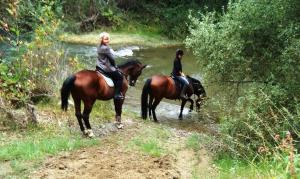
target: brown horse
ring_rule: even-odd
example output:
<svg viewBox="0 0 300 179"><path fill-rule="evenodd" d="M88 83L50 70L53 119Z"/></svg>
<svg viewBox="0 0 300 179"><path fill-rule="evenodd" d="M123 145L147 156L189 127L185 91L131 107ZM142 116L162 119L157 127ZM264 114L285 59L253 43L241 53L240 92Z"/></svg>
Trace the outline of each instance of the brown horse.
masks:
<svg viewBox="0 0 300 179"><path fill-rule="evenodd" d="M109 100L113 98L114 94L114 87L109 87L103 77L95 71L89 70L84 70L76 73L65 80L61 89L61 108L66 111L68 107L68 99L71 93L73 98L75 107L75 115L77 118L81 131L86 135L92 138L93 134L89 121L89 116L96 99L103 100ZM129 60L123 64L118 66L119 70L124 76L123 84L121 93L125 96L125 94L128 88L128 81L130 86L134 86L136 82L142 71L146 66L141 63L137 60ZM122 107L124 100L114 100L114 105L115 107L117 127L122 129L121 119ZM83 101L84 107L83 113L81 113L81 101ZM85 128L83 124L82 119L84 120ZM86 131L85 126L87 129Z"/></svg>
<svg viewBox="0 0 300 179"><path fill-rule="evenodd" d="M147 112L149 108L149 117L151 117L151 111L153 114L153 118L156 123L157 119L156 115L155 110L157 106L163 98L172 99L180 99L180 90L176 85L175 81L170 76L156 75L151 77L153 78L147 80L143 88L141 99L141 108L142 118L145 119L147 118ZM206 93L200 81L194 78L187 76L188 82L189 80L190 87L187 91L187 96L190 98L186 99L181 99L182 101L181 108L179 116L179 119L182 119L182 112L185 105L187 101L191 101L190 111L193 110L193 106L194 102L190 97L194 94L198 97L196 101L196 105L199 110L200 106L200 103L202 100L206 95ZM149 102L148 99L148 95L149 97Z"/></svg>

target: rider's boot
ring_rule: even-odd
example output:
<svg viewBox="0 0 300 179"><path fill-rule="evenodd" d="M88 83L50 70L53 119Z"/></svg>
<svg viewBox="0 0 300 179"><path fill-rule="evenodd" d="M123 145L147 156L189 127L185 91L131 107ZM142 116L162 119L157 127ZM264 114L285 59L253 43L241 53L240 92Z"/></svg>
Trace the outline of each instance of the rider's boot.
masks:
<svg viewBox="0 0 300 179"><path fill-rule="evenodd" d="M123 100L124 98L124 96L122 94L119 86L115 85L115 90L114 99L119 100Z"/></svg>
<svg viewBox="0 0 300 179"><path fill-rule="evenodd" d="M188 97L186 95L186 91L188 87L188 85L184 85L181 91L180 96L182 99L188 99Z"/></svg>

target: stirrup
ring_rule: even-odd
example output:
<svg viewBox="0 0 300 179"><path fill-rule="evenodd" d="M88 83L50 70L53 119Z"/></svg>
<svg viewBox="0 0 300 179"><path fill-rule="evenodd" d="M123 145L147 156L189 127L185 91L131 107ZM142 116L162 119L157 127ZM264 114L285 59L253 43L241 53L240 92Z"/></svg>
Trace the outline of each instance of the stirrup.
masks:
<svg viewBox="0 0 300 179"><path fill-rule="evenodd" d="M123 100L124 98L125 97L121 94L116 94L115 96L114 94L114 99L119 100Z"/></svg>

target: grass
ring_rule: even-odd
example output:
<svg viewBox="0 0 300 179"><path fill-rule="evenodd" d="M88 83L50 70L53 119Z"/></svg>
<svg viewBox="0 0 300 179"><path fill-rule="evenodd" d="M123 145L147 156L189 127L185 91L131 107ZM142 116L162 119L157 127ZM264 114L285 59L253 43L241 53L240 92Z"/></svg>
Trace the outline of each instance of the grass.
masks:
<svg viewBox="0 0 300 179"><path fill-rule="evenodd" d="M288 157L285 161L268 161L258 162L250 161L246 161L239 159L233 159L226 155L223 156L215 160L215 163L219 170L219 178L225 179L236 178L247 178L251 179L262 178L292 178L289 173L288 167L288 163L286 161L288 161ZM298 177L299 179L299 169L296 169L298 172L297 178Z"/></svg>
<svg viewBox="0 0 300 179"><path fill-rule="evenodd" d="M166 146L164 146L164 145L170 136L171 134L169 131L161 126L156 125L151 122L146 122L149 126L149 128L145 129L139 136L132 139L128 144L130 149L137 149L144 153L152 156L159 157L163 155L163 154L167 152Z"/></svg>
<svg viewBox="0 0 300 179"><path fill-rule="evenodd" d="M132 142L137 148L143 152L152 156L159 157L161 156L164 151L159 143L159 141L154 139L149 139L145 140L142 138L135 138Z"/></svg>
<svg viewBox="0 0 300 179"><path fill-rule="evenodd" d="M72 97L69 98L69 103L68 110L67 112L63 112L60 107L60 101L58 98L54 98L49 101L41 102L37 105L38 110L42 111L45 113L49 113L49 115L51 115L55 114L57 119L58 118L60 119L59 120L67 118L72 124L77 125L77 120L75 116L75 111ZM96 124L108 122L114 120L115 110L114 112L113 102L111 101L104 101L96 100L96 101L94 105L90 114L90 119L91 125ZM82 102L81 107L82 112L83 112L83 108L84 106Z"/></svg>
<svg viewBox="0 0 300 179"><path fill-rule="evenodd" d="M186 147L190 149L194 149L192 150L196 151L200 150L201 147L200 142L200 135L195 133L192 134L192 135L187 138L186 143Z"/></svg>
<svg viewBox="0 0 300 179"><path fill-rule="evenodd" d="M201 178L198 170L196 167L193 167L192 174L192 179L200 179Z"/></svg>
<svg viewBox="0 0 300 179"><path fill-rule="evenodd" d="M99 140L95 139L91 139L83 138L78 131L72 132L65 127L56 125L52 125L40 127L36 126L32 126L27 129L21 129L9 131L2 132L0 136L0 170L2 167L3 172L0 172L0 178L4 177L8 177L16 178L25 177L31 171L38 167L41 163L43 159L49 156L53 156L63 151L68 151L75 150L80 148L87 147L99 144Z"/></svg>
<svg viewBox="0 0 300 179"><path fill-rule="evenodd" d="M93 109L90 116L90 121L94 123L98 123L109 122L114 121L115 112L114 110L113 101L101 101L97 100L93 107Z"/></svg>
<svg viewBox="0 0 300 179"><path fill-rule="evenodd" d="M39 137L36 135L31 137L27 137L22 140L16 140L9 143L5 145L1 146L0 155L0 161L15 160L34 160L41 159L48 155L54 155L61 151L68 151L76 149L83 147L94 145L98 143L96 140L84 139L80 136L71 136L59 134L57 135L46 135L44 134Z"/></svg>
<svg viewBox="0 0 300 179"><path fill-rule="evenodd" d="M110 44L113 45L135 45L149 47L164 47L181 45L183 43L175 40L171 40L158 34L153 33L153 34L136 33L128 32L110 32L111 37L111 41ZM94 32L82 34L76 35L78 34L73 34L65 33L59 37L61 41L69 43L81 44L92 45L98 45L99 43L99 37L100 31L94 31Z"/></svg>

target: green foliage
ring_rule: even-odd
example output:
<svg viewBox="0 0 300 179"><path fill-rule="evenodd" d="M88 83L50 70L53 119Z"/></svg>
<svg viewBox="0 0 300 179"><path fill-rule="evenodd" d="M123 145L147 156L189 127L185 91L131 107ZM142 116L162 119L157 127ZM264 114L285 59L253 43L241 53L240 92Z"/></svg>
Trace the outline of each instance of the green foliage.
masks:
<svg viewBox="0 0 300 179"><path fill-rule="evenodd" d="M161 28L161 32L171 38L176 39L181 39L185 37L188 33L188 13L191 12L197 11L200 9L204 11L214 9L218 11L218 12L222 10L223 6L227 5L227 0L211 3L213 2L207 1L158 1L146 1L136 1L135 6L128 8L131 13L141 14L138 17L137 15L133 18L146 24L158 24Z"/></svg>
<svg viewBox="0 0 300 179"><path fill-rule="evenodd" d="M23 36L25 32L29 32L34 30L38 26L46 23L57 17L62 15L61 12L61 6L59 0L45 0L41 1L25 0L19 1L15 0L11 1L5 0L1 2L0 14L3 14L3 19L1 19L1 25L7 24L8 30L14 34L17 39L19 35Z"/></svg>
<svg viewBox="0 0 300 179"><path fill-rule="evenodd" d="M290 7L293 3L292 0L288 1L261 1L250 0L232 4L228 7L229 11L218 19L216 13L210 13L202 16L202 21L192 17L191 35L186 41L187 45L194 48L194 52L199 57L200 61L208 75L212 78L224 80L245 80L265 81L274 80L277 76L272 77L281 69L277 67L281 64L280 56L285 47L289 47L291 39L299 34L299 27L294 20L289 18L292 12Z"/></svg>
<svg viewBox="0 0 300 179"><path fill-rule="evenodd" d="M267 95L261 91L258 95L255 90L247 93L244 97L240 97L237 105L235 108L236 115L228 115L223 118L222 125L222 131L225 135L224 136L225 143L229 145L229 149L232 154L251 160L254 157L260 159L266 157L259 154L259 147L265 147L272 150L277 143L274 139L276 135L284 135L288 131L292 132L294 137L298 140L299 135L300 119L299 107L296 107L298 112L296 114L292 113L286 108L278 108L271 99L277 98L277 100L284 99L285 95L279 90L275 91L273 87L271 90L272 96Z"/></svg>
<svg viewBox="0 0 300 179"><path fill-rule="evenodd" d="M114 29L124 29L133 28L134 25L140 26L142 24L149 27L155 27L155 30L159 29L159 32L164 34L171 38L180 39L184 38L188 31L187 20L188 22L188 14L189 10L197 10L201 9L210 10L214 9L221 11L223 6L227 4L227 0L217 1L219 2L203 1L184 1L180 0L172 1L157 1L135 0L126 0L106 1L102 0L80 1L76 3L71 0L62 0L63 7L63 11L66 16L67 21L73 22L71 21L80 22L82 26L86 20L98 14L96 21L90 21L92 28L82 29L88 31L93 30L97 27L103 28L103 26L108 26ZM72 32L78 32L78 27L68 28L66 28L74 31ZM147 30L152 30L151 28Z"/></svg>
<svg viewBox="0 0 300 179"><path fill-rule="evenodd" d="M30 85L30 81L23 81L23 78L20 73L15 73L16 69L13 65L13 67L3 63L1 64L0 65L0 71L1 69L0 76L0 94L1 96L5 96L6 99L10 99L12 101L18 101L18 103L22 103L27 100L29 96L28 95L30 91L31 87Z"/></svg>
<svg viewBox="0 0 300 179"><path fill-rule="evenodd" d="M226 144L228 144L228 149L232 155L250 159L264 158L258 152L259 147L265 147L271 150L276 146L275 135L281 135L287 131L290 131L295 139L299 140L299 106L298 101L300 97L299 83L300 73L299 68L300 64L299 45L300 25L299 21L300 3L296 0L274 0L270 1L264 0L247 0L241 1L230 2L225 13L220 16L214 12L210 12L205 14L201 14L201 20L195 17L191 16L190 36L186 40L187 46L192 48L194 53L198 56L199 62L205 74L206 79L213 81L226 82L234 81L240 84L246 81L253 83L239 88L240 92L240 96L232 89L230 96L235 96L235 100L230 100L230 106L228 101L223 101L216 99L220 107L222 133Z"/></svg>
<svg viewBox="0 0 300 179"><path fill-rule="evenodd" d="M0 92L2 96L13 104L18 106L27 102L37 95L52 93L54 92L51 90L58 90L54 88L60 82L63 72L66 71L64 64L68 64L71 68L77 66L77 59L66 59L64 51L56 49L61 49L61 45L57 41L57 36L60 31L60 21L57 17L61 15L61 7L59 1L52 1L48 0L35 2L28 0L25 1L9 3L4 1L3 5L8 8L3 9L5 15L0 23L5 27L2 42L5 49L4 55L1 60L0 67L3 71L0 75Z"/></svg>
<svg viewBox="0 0 300 179"><path fill-rule="evenodd" d="M75 3L71 0L63 0L62 2L63 12L66 17L64 18L67 23L64 27L66 31L70 31L78 33L84 31L91 31L96 29L96 27L110 27L114 29L117 28L126 23L123 17L124 15L120 9L119 10L115 1L94 0L88 1L78 1Z"/></svg>
<svg viewBox="0 0 300 179"><path fill-rule="evenodd" d="M279 160L267 161L263 161L256 163L252 161L250 161L234 159L225 154L214 161L216 165L219 170L219 178L229 179L232 178L254 178L252 179L259 178L292 178L288 169L289 165L290 165L289 161L288 156L284 156ZM295 162L297 175L294 177L299 178L299 162L300 156L296 154L295 158Z"/></svg>

